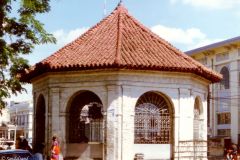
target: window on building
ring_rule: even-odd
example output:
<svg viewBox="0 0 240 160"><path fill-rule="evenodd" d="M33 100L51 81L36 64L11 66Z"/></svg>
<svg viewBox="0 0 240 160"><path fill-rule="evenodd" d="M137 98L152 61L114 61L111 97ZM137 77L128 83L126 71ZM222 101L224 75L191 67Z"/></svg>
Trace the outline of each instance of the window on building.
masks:
<svg viewBox="0 0 240 160"><path fill-rule="evenodd" d="M171 131L171 118L169 108L164 98L160 95L156 93L150 92L148 92L143 95L140 98L137 102L135 109L134 132L134 143L137 144L168 144L170 143Z"/></svg>
<svg viewBox="0 0 240 160"><path fill-rule="evenodd" d="M230 124L231 122L231 114L229 113L218 113L217 117L218 119L217 123L218 121L218 124Z"/></svg>
<svg viewBox="0 0 240 160"><path fill-rule="evenodd" d="M28 132L26 132L25 137L28 138L29 138Z"/></svg>
<svg viewBox="0 0 240 160"><path fill-rule="evenodd" d="M220 53L216 55L216 62L225 61L223 60L228 60L229 58L229 53L227 52L222 52L224 53Z"/></svg>
<svg viewBox="0 0 240 160"><path fill-rule="evenodd" d="M22 115L21 121L21 125L25 125L25 115Z"/></svg>
<svg viewBox="0 0 240 160"><path fill-rule="evenodd" d="M217 132L218 136L231 136L231 130L229 129L218 129Z"/></svg>
<svg viewBox="0 0 240 160"><path fill-rule="evenodd" d="M17 125L20 125L21 123L21 118L18 114L17 119Z"/></svg>
<svg viewBox="0 0 240 160"><path fill-rule="evenodd" d="M14 140L15 136L15 132L16 131L12 130L10 132L10 140Z"/></svg>
<svg viewBox="0 0 240 160"><path fill-rule="evenodd" d="M207 57L202 57L204 58L198 59L196 60L198 61L202 64L206 66L207 64Z"/></svg>
<svg viewBox="0 0 240 160"><path fill-rule="evenodd" d="M26 125L29 126L29 125L30 121L29 123L30 115L29 113L26 117Z"/></svg>
<svg viewBox="0 0 240 160"><path fill-rule="evenodd" d="M227 67L225 66L221 69L220 74L222 74L223 78L220 82L220 89L229 89L230 86L229 81L229 71Z"/></svg>

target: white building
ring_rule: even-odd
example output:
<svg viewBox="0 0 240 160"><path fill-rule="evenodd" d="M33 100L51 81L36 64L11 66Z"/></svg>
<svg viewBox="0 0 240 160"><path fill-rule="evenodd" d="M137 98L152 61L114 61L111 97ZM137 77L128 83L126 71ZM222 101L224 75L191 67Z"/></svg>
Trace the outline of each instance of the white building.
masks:
<svg viewBox="0 0 240 160"><path fill-rule="evenodd" d="M91 160L95 159L110 160L130 160L137 156L144 155L144 159L207 159L207 103L208 87L210 83L219 81L222 76L207 68L178 50L170 44L153 33L131 16L123 5L120 5L108 16L77 39L44 60L38 63L22 76L22 81L33 83L34 107L34 123L33 144L46 143L46 153L50 154L51 140L53 135L58 135L61 146L61 154L66 159Z"/></svg>
<svg viewBox="0 0 240 160"><path fill-rule="evenodd" d="M20 136L24 136L31 144L32 139L32 135L33 117L33 105L32 101L14 102L12 101L8 110L10 117L10 124L13 124L17 126L18 128L18 130L22 130L21 135L17 135L17 137Z"/></svg>
<svg viewBox="0 0 240 160"><path fill-rule="evenodd" d="M9 140L14 140L13 136L12 138L11 135L11 131L9 131L10 129L9 130L10 124L9 126L10 118L10 117L8 113L8 108L5 108L1 110L0 121L0 141ZM14 131L14 127L10 127L12 128L13 128ZM13 135L15 134L13 133L12 133Z"/></svg>
<svg viewBox="0 0 240 160"><path fill-rule="evenodd" d="M15 147L15 142L17 137L23 136L27 138L30 143L31 143L32 139L32 124L33 126L32 120L33 116L32 118L33 107L32 102L14 102L12 101L7 104L7 107L2 110L2 114L0 116L0 147L5 148L6 150L7 145L5 144L11 141L13 145L11 147L13 150Z"/></svg>
<svg viewBox="0 0 240 160"><path fill-rule="evenodd" d="M240 143L240 118L239 114L240 98L240 37L230 39L226 40L216 43L199 48L186 52L186 53L206 66L222 74L223 78L221 82L217 84L211 85L210 89L209 110L209 137L221 137L230 138L233 143Z"/></svg>
<svg viewBox="0 0 240 160"><path fill-rule="evenodd" d="M8 108L5 108L1 110L0 119L0 125L6 124L10 121L10 117L8 113Z"/></svg>

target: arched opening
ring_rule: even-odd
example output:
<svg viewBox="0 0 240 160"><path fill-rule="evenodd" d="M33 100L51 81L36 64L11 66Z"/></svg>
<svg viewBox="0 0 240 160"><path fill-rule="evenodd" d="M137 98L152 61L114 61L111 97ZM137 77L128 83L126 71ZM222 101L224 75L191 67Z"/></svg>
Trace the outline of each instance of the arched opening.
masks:
<svg viewBox="0 0 240 160"><path fill-rule="evenodd" d="M81 157L82 158L102 158L102 153L103 131L103 116L102 111L103 107L100 98L94 93L90 91L81 91L74 95L69 104L68 112L67 125L67 129L66 127L67 132L68 150L68 155L66 156L77 158ZM73 150L74 147L74 152Z"/></svg>
<svg viewBox="0 0 240 160"><path fill-rule="evenodd" d="M202 127L203 123L202 114L203 114L202 107L202 103L200 97L196 97L195 99L194 106L194 115L193 130L193 139L196 140L201 140L203 137L201 133L201 132L203 128L202 129L203 125Z"/></svg>
<svg viewBox="0 0 240 160"><path fill-rule="evenodd" d="M166 97L166 96L160 93L156 92L147 92L140 97L137 102L135 107L134 128L134 142L136 147L139 146L139 152L145 152L143 153L146 158L152 159L156 158L167 159L171 158L173 153L172 154L173 134L173 113L172 108L170 102ZM145 150L141 150L142 147L150 148L150 151ZM158 150L158 153L153 153L152 150ZM162 153L161 150L165 150Z"/></svg>
<svg viewBox="0 0 240 160"><path fill-rule="evenodd" d="M230 86L229 81L229 69L225 66L221 69L220 74L224 75L223 76L223 78L220 82L220 89L229 89Z"/></svg>
<svg viewBox="0 0 240 160"><path fill-rule="evenodd" d="M43 95L40 95L38 98L36 107L35 118L35 143L34 145L38 144L45 143L45 115L46 111L45 100Z"/></svg>

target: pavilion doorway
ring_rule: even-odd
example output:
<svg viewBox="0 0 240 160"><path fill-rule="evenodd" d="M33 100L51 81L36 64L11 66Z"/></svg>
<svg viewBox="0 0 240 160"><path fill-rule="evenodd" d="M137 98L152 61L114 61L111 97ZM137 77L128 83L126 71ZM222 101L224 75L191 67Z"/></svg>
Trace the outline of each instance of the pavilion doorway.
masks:
<svg viewBox="0 0 240 160"><path fill-rule="evenodd" d="M102 103L98 96L94 93L90 91L82 91L75 94L70 101L68 109L67 124L66 132L67 134L67 157L77 159L102 159L103 157L103 117L102 110L103 108Z"/></svg>
<svg viewBox="0 0 240 160"><path fill-rule="evenodd" d="M35 126L35 140L33 145L44 144L45 142L45 129L46 131L45 125L46 115L45 117L46 111L45 100L43 95L40 95L38 98L36 107Z"/></svg>

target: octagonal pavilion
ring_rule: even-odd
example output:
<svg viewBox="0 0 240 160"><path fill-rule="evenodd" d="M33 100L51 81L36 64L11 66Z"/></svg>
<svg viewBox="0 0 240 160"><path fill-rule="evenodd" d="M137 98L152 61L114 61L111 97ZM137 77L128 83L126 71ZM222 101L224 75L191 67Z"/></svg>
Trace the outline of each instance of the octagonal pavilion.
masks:
<svg viewBox="0 0 240 160"><path fill-rule="evenodd" d="M156 35L130 15L125 7L120 3L112 13L75 40L32 67L22 77L22 81L33 83L34 105L34 144L41 143L47 144L45 152L50 155L51 137L56 134L59 138L61 146L61 155L66 159L97 160L128 160L143 156L147 159L207 159L207 107L208 87L210 83L218 82L221 78L219 74L205 67L174 47L169 43Z"/></svg>

